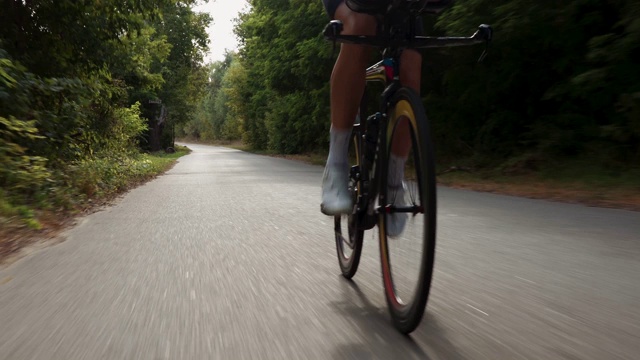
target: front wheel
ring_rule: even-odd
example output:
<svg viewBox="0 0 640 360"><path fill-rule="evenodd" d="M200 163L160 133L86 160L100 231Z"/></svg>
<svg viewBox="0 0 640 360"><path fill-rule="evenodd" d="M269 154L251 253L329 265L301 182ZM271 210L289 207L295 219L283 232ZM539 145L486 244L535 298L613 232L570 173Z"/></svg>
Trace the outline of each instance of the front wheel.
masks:
<svg viewBox="0 0 640 360"><path fill-rule="evenodd" d="M411 89L401 87L391 99L387 127L382 135L386 137L386 146L381 157L379 212L378 222L383 280L387 302L394 324L398 330L405 334L413 331L422 319L428 298L433 271L436 235L436 195L434 157L425 110L419 95Z"/></svg>

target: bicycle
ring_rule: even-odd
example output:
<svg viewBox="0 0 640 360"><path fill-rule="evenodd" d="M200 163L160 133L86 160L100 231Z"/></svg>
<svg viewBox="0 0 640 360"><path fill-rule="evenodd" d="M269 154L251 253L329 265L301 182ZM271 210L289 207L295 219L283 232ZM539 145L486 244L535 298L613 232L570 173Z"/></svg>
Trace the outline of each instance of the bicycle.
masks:
<svg viewBox="0 0 640 360"><path fill-rule="evenodd" d="M323 31L325 39L335 42L357 44L383 49L383 59L366 69L367 84L375 81L382 82L384 89L380 96L380 110L361 121L362 115L367 113L366 95L362 99L358 116L354 124L349 148L351 167L349 175L349 188L354 201L352 214L334 217L335 238L339 263L344 278L351 279L358 269L363 244L364 232L378 226L383 285L387 304L395 327L401 332L407 334L413 331L422 320L430 290L434 261L436 237L436 184L433 146L430 137L429 125L421 98L414 90L401 86L399 78L399 61L402 50L472 45L482 43L488 44L492 37L492 28L488 25L482 24L471 37L428 37L416 35L416 20L420 14L432 12L424 1L393 0L379 23L378 33L374 36L340 35L344 25L338 20L332 20ZM399 132L408 130L411 141L411 150L406 162L405 177L401 192L396 184L390 189L388 182L389 160L394 141L399 141ZM404 239L390 239L387 229L388 216L406 216L406 225L402 234L413 240L417 239L422 243L398 255L391 252L397 247L406 247L408 241ZM412 273L417 276L415 282L404 283ZM404 194L403 199L396 199L395 194ZM407 267L414 267L413 271L400 271ZM420 250L422 255L410 257ZM485 49L480 60L487 54Z"/></svg>

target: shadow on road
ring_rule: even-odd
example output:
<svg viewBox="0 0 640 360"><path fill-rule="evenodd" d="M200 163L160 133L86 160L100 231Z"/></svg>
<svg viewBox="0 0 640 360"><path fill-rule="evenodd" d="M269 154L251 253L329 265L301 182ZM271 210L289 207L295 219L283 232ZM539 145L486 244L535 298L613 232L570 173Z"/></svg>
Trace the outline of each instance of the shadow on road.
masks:
<svg viewBox="0 0 640 360"><path fill-rule="evenodd" d="M355 282L341 278L340 282L343 290L344 300L334 303L336 308L346 318L352 320L361 336L362 342L339 345L334 349L333 358L374 359L418 359L429 360L442 358L447 359L465 359L446 338L444 331L440 327L435 317L427 313L418 329L413 336L406 336L400 333L394 328L386 307L379 307L372 303ZM415 336L423 336L428 334L427 338L416 339ZM424 345L418 344L417 339Z"/></svg>

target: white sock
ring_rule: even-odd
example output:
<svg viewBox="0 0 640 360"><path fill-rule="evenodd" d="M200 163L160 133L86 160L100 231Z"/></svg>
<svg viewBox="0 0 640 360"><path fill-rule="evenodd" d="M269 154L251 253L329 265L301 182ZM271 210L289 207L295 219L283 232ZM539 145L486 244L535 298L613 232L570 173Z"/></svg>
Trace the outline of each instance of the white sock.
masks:
<svg viewBox="0 0 640 360"><path fill-rule="evenodd" d="M397 187L401 186L404 178L404 171L406 160L407 162L407 157L402 157L391 153L389 158L389 162L388 183L389 187Z"/></svg>
<svg viewBox="0 0 640 360"><path fill-rule="evenodd" d="M335 128L331 125L330 132L330 145L329 154L327 160L327 166L347 166L348 162L348 150L351 132L351 129L347 130L340 130Z"/></svg>

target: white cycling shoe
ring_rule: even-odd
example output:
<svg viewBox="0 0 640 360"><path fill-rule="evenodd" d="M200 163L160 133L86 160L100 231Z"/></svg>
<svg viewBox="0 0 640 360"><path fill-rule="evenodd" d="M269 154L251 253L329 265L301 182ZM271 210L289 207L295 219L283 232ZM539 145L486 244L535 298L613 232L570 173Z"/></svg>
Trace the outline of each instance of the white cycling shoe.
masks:
<svg viewBox="0 0 640 360"><path fill-rule="evenodd" d="M407 222L408 218L408 213L393 213L386 215L386 230L387 236L392 237L397 237L403 232ZM405 185L403 181L400 186L396 187L389 187L388 197L392 200L394 206L406 206L405 195Z"/></svg>
<svg viewBox="0 0 640 360"><path fill-rule="evenodd" d="M349 175L348 172L348 165L336 166L327 164L324 171L322 185L322 195L321 212L326 215L333 216L343 214L350 214L353 209L353 200L348 188Z"/></svg>

